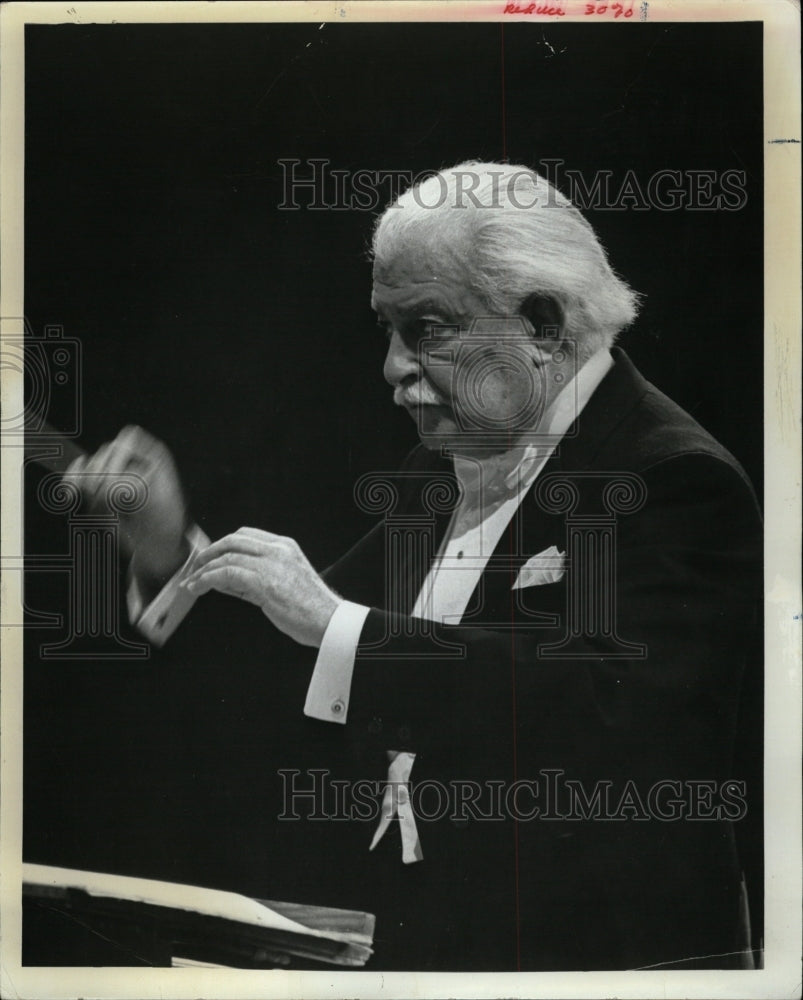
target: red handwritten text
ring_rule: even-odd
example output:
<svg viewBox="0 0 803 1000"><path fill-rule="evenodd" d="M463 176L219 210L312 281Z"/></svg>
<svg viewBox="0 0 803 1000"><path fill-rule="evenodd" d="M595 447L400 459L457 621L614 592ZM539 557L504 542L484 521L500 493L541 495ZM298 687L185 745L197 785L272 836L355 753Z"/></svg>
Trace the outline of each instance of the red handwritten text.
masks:
<svg viewBox="0 0 803 1000"><path fill-rule="evenodd" d="M611 4L603 3L586 3L585 10L585 15L604 15L607 13L613 14L614 19L621 17L630 18L633 14L633 8L632 1L627 8L623 3L616 2Z"/></svg>
<svg viewBox="0 0 803 1000"><path fill-rule="evenodd" d="M524 4L516 3L507 3L504 8L503 14L539 15L546 16L565 16L565 11L559 5L539 4L533 2Z"/></svg>

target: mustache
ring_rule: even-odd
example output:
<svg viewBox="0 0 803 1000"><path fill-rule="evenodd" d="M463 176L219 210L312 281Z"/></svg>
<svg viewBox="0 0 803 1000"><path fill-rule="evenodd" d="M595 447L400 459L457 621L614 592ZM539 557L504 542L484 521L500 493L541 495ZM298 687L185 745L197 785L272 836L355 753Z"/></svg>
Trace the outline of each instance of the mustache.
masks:
<svg viewBox="0 0 803 1000"><path fill-rule="evenodd" d="M423 405L447 405L446 400L424 378L410 385L397 385L393 394L393 403L399 406L412 407Z"/></svg>

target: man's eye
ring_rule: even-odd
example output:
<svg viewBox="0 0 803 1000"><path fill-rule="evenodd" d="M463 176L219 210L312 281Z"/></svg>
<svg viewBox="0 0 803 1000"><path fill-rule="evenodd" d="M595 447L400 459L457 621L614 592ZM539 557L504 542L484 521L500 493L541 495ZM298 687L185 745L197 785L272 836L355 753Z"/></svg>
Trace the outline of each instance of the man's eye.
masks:
<svg viewBox="0 0 803 1000"><path fill-rule="evenodd" d="M459 336L460 329L458 325L454 324L440 322L428 321L426 324L426 336L431 339L447 340L454 337Z"/></svg>
<svg viewBox="0 0 803 1000"><path fill-rule="evenodd" d="M410 336L418 340L444 339L451 331L451 327L445 324L435 321L427 319L419 319L410 324Z"/></svg>
<svg viewBox="0 0 803 1000"><path fill-rule="evenodd" d="M426 319L416 319L404 323L398 328L401 336L405 343L412 345L418 344L422 340L446 340L458 334L460 328L453 324L444 323ZM394 332L393 324L386 320L377 317L376 326L387 340L391 339Z"/></svg>

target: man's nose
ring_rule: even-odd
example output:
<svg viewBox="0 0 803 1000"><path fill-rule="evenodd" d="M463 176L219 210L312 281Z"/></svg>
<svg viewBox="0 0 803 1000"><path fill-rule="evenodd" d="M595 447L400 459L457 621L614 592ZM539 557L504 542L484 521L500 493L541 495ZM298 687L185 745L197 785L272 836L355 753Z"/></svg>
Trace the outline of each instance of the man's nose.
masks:
<svg viewBox="0 0 803 1000"><path fill-rule="evenodd" d="M383 375L386 381L394 387L400 384L411 375L415 376L419 375L420 367L417 349L406 343L397 330L392 332L383 368Z"/></svg>

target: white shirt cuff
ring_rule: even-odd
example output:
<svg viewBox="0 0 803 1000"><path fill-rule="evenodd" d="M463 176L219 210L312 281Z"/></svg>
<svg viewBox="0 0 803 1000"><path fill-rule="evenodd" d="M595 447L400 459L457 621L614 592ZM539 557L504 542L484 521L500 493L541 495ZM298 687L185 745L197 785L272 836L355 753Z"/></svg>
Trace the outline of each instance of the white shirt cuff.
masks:
<svg viewBox="0 0 803 1000"><path fill-rule="evenodd" d="M197 553L211 544L209 538L196 524L187 530L185 537L190 546L190 555L178 571L171 577L153 600L146 606L140 583L134 571L129 574L127 601L129 619L150 642L157 646L163 645L176 629L195 603L196 597L178 586L191 572Z"/></svg>
<svg viewBox="0 0 803 1000"><path fill-rule="evenodd" d="M370 608L344 600L332 615L321 644L304 705L304 714L310 717L340 724L346 724L355 657L363 626Z"/></svg>

